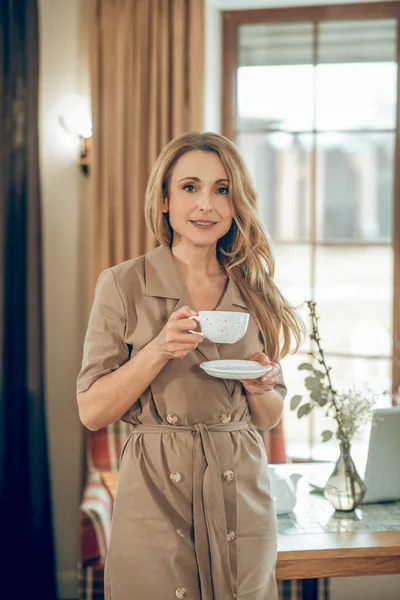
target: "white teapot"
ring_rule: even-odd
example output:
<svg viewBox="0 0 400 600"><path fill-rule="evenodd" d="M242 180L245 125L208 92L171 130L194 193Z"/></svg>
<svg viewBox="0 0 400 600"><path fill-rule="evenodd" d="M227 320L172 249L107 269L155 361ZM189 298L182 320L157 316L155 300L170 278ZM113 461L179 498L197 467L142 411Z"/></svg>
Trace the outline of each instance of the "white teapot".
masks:
<svg viewBox="0 0 400 600"><path fill-rule="evenodd" d="M298 481L303 476L295 472L287 476L278 474L274 466L269 465L269 475L272 495L275 503L276 514L278 515L290 513L296 505L297 499L297 494L296 496Z"/></svg>

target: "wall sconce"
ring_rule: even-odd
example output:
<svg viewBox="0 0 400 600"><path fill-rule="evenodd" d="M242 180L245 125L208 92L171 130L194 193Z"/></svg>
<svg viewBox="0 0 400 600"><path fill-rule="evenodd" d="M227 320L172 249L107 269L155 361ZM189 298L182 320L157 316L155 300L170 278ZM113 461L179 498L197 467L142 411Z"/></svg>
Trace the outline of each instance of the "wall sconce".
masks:
<svg viewBox="0 0 400 600"><path fill-rule="evenodd" d="M66 131L80 138L80 152L79 165L82 172L86 175L90 173L91 153L91 147L92 127L90 105L88 99L84 96L72 96L65 100L64 104L60 112L59 121Z"/></svg>
<svg viewBox="0 0 400 600"><path fill-rule="evenodd" d="M81 136L81 147L79 164L82 171L85 175L89 175L90 172L91 156L92 137L85 137Z"/></svg>

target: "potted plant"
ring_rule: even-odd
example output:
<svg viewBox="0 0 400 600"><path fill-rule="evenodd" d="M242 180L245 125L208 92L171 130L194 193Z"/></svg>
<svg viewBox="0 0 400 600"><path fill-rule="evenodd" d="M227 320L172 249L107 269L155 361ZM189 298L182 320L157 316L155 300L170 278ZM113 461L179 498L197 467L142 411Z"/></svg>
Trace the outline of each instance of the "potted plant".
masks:
<svg viewBox="0 0 400 600"><path fill-rule="evenodd" d="M358 473L351 456L351 442L371 420L373 411L376 406L376 396L368 388L358 389L354 387L338 391L333 386L331 378L331 368L327 366L318 328L318 318L316 314L316 304L312 301L307 302L311 319L311 328L310 339L315 343L317 352L310 353L313 360L299 365L298 369L306 372L305 385L308 393L306 397L295 395L291 400L291 410L296 411L299 419L308 415L317 407L325 411L326 416L332 416L337 425L335 433L340 445L340 454L333 471L324 488L324 494L337 511L353 511L361 502L365 494L366 488L364 483ZM333 437L334 432L330 430L323 430L322 435L322 441L326 442ZM317 368L314 363L319 363Z"/></svg>

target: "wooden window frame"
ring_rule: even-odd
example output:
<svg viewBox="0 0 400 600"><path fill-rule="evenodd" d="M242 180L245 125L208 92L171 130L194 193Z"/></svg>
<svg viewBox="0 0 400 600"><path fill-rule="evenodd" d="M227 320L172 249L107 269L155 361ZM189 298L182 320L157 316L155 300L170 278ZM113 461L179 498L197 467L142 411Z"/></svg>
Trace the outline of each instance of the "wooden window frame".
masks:
<svg viewBox="0 0 400 600"><path fill-rule="evenodd" d="M315 22L319 21L390 18L397 20L397 62L398 66L396 127L394 169L393 228L393 314L392 379L392 393L400 391L400 3L392 1L355 4L344 4L320 6L313 6L225 11L221 12L222 24L222 79L221 112L222 133L231 140L235 140L235 124L237 88L236 75L236 44L238 27L243 24L272 23L311 21Z"/></svg>

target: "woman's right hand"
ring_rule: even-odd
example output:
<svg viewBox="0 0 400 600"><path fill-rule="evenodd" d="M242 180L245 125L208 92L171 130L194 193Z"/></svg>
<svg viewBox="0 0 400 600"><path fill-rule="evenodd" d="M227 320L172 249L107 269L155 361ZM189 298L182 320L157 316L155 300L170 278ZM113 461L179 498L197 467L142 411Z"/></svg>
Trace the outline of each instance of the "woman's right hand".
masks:
<svg viewBox="0 0 400 600"><path fill-rule="evenodd" d="M203 341L204 337L200 334L192 333L187 332L196 328L196 321L190 318L197 315L197 312L192 310L188 306L184 306L171 314L166 324L158 336L154 338L153 342L157 351L164 360L182 358L187 355L190 351L194 349Z"/></svg>

